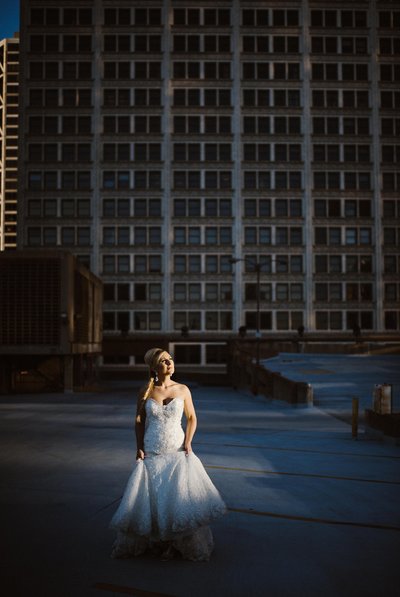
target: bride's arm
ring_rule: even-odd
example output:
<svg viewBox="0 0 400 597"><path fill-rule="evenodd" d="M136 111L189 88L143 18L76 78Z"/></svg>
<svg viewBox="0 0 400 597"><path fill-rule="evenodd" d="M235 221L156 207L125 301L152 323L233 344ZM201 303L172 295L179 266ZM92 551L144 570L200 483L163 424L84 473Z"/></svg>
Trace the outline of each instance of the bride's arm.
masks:
<svg viewBox="0 0 400 597"><path fill-rule="evenodd" d="M196 430L197 424L197 419L195 410L191 394L188 388L186 386L185 390L184 401L184 407L186 419L187 420L185 437L184 448L187 455L192 451L191 443Z"/></svg>
<svg viewBox="0 0 400 597"><path fill-rule="evenodd" d="M136 460L144 459L144 443L145 421L145 405L143 399L138 399L137 409L135 423L135 431L136 437L137 449Z"/></svg>

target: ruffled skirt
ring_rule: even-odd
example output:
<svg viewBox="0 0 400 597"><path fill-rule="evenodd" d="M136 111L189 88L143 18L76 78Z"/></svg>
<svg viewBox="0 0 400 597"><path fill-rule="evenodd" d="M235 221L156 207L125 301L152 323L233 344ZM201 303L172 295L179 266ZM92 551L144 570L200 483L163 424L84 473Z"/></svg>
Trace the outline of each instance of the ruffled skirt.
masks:
<svg viewBox="0 0 400 597"><path fill-rule="evenodd" d="M161 455L148 455L145 459L136 462L128 482L119 507L111 520L110 527L118 532L112 553L112 557L127 557L139 555L148 549L157 550L173 547L186 559L195 560L208 560L213 549L213 540L209 523L225 513L226 507L220 495L207 474L201 462L195 454L186 455L184 450Z"/></svg>

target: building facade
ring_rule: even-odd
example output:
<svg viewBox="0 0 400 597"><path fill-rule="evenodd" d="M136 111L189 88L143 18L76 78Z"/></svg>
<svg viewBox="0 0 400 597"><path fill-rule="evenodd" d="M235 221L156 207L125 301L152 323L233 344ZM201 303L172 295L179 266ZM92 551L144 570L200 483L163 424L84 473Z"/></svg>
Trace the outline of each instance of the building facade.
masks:
<svg viewBox="0 0 400 597"><path fill-rule="evenodd" d="M345 333L358 328L367 332L399 333L400 325L400 172L400 89L400 6L392 1L293 0L285 3L251 0L211 1L153 0L78 0L74 2L22 0L21 45L21 114L20 212L19 241L22 247L63 247L73 251L105 282L104 330L108 335L134 333L136 337L181 332L216 338L238 333L238 328L285 334L298 328L319 333Z"/></svg>
<svg viewBox="0 0 400 597"><path fill-rule="evenodd" d="M17 36L0 41L0 251L16 248L17 240L17 195L18 173L18 81L19 55L19 40Z"/></svg>

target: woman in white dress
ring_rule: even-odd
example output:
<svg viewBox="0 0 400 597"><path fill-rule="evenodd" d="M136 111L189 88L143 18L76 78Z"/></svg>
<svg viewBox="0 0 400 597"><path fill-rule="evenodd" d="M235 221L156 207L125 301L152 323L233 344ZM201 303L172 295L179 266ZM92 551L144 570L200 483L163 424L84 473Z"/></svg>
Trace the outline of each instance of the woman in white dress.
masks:
<svg viewBox="0 0 400 597"><path fill-rule="evenodd" d="M136 463L129 479L119 507L111 520L110 526L118 532L112 553L112 558L138 556L148 549L160 553L163 559L170 559L179 553L183 558L197 561L208 560L213 549L213 540L209 522L225 513L226 506L197 456L193 453L191 444L197 425L196 415L190 391L185 385L174 382L171 378L174 372L174 363L169 353L159 348L153 348L147 352L144 359L149 368L150 378L148 384L140 393L138 398L135 429L137 444ZM182 429L181 421L184 412L186 419L186 431Z"/></svg>

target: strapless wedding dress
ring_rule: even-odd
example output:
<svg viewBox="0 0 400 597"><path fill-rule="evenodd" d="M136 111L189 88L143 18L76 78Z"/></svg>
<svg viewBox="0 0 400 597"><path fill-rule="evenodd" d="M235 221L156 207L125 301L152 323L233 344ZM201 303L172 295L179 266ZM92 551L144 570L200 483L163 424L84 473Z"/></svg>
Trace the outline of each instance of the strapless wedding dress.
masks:
<svg viewBox="0 0 400 597"><path fill-rule="evenodd" d="M193 452L186 456L184 449L184 432L181 424L184 407L184 399L176 397L164 406L150 398L145 402L146 414L144 445L146 458L136 462L128 482L120 504L110 523L111 528L117 531L117 536L112 553L112 557L127 557L139 555L149 548L171 544L185 559L196 560L208 560L213 549L213 540L209 522L225 513L226 507L220 495L207 474L200 460Z"/></svg>

